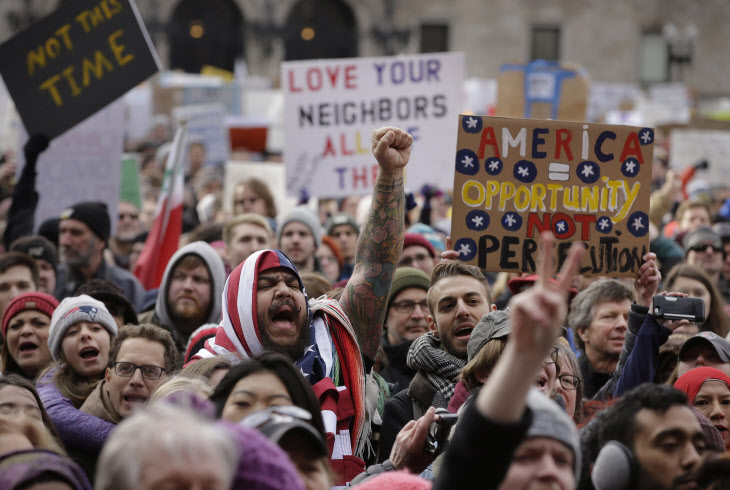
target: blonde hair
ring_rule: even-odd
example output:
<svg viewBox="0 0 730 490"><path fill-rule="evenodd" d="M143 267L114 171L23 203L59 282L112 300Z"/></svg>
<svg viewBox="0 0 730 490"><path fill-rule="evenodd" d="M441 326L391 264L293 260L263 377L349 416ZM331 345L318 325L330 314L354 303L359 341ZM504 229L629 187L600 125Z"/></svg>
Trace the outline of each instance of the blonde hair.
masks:
<svg viewBox="0 0 730 490"><path fill-rule="evenodd" d="M505 347L507 342L507 337L502 338L493 339L485 343L472 360L465 365L461 372L461 380L466 389L470 391L483 385L485 383L479 379L488 377L495 366Z"/></svg>
<svg viewBox="0 0 730 490"><path fill-rule="evenodd" d="M150 402L157 400L161 400L173 393L178 392L195 393L200 395L207 400L213 392L213 388L208 380L201 376L197 377L182 377L178 376L165 382L157 387L150 396Z"/></svg>

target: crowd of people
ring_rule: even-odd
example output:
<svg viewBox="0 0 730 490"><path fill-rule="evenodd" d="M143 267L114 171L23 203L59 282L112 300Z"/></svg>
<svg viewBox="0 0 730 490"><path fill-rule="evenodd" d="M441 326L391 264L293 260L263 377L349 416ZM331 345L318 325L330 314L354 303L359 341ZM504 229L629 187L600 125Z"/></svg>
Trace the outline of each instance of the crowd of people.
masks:
<svg viewBox="0 0 730 490"><path fill-rule="evenodd" d="M556 241L549 232L541 236L537 270L530 274L492 273L461 262L450 244L450 192L428 187L413 193L404 187L404 170L411 157L412 136L397 127L374 129L371 149L380 169L372 196L308 201L281 213L267 184L254 176L236 184L229 213L223 203L221 170L205 164L205 146L198 142L189 145L182 233L178 250L166 264L159 287L147 291L133 273L151 225L169 138L163 120L148 139L129 148L139 152L143 203L120 200L114 234L108 208L102 202L79 202L37 226L32 218L37 202L35 162L49 141L33 135L25 146L26 166L10 189L0 262L1 373L0 380L0 489L327 489L354 486L363 490L500 488L619 489L727 488L730 477L730 309L730 217L719 192L686 193L693 169L678 175L656 151L650 247L634 279L579 276L583 246L574 243L557 276L550 265ZM705 313L697 319L664 319L653 307L656 296L700 298Z"/></svg>

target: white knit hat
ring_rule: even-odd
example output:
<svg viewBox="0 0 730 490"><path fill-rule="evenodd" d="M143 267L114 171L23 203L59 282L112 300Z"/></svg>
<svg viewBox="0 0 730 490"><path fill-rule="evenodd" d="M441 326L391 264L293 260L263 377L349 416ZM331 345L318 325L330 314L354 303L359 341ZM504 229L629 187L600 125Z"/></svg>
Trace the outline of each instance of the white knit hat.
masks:
<svg viewBox="0 0 730 490"><path fill-rule="evenodd" d="M103 303L87 295L78 296L65 298L54 311L49 329L48 343L53 359L57 361L60 359L61 343L67 329L78 322L87 322L100 323L109 333L110 337L116 336L118 328L116 322Z"/></svg>

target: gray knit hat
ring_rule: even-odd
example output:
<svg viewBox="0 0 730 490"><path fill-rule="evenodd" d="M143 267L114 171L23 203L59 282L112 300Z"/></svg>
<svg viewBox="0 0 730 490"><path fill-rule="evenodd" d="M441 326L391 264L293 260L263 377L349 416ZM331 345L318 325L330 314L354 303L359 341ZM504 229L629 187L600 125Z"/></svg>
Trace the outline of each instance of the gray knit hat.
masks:
<svg viewBox="0 0 730 490"><path fill-rule="evenodd" d="M277 228L277 243L281 244L281 234L286 225L292 222L300 222L306 225L310 230L314 238L316 247L320 245L323 232L322 228L316 216L310 209L305 206L297 206L280 222Z"/></svg>
<svg viewBox="0 0 730 490"><path fill-rule="evenodd" d="M528 406L532 412L532 422L527 432L526 438L539 437L545 437L559 441L571 449L574 455L574 469L576 481L578 481L581 467L581 454L579 434L575 424L563 409L562 410L558 404L551 400L535 388L531 388L526 401Z"/></svg>
<svg viewBox="0 0 730 490"><path fill-rule="evenodd" d="M116 336L118 328L115 321L103 303L87 295L78 296L65 298L54 311L48 333L48 343L53 359L57 361L60 360L61 342L68 328L79 322L87 322L100 323L109 333L110 337Z"/></svg>
<svg viewBox="0 0 730 490"><path fill-rule="evenodd" d="M339 213L334 215L329 219L325 225L326 233L328 235L332 235L335 227L342 225L347 225L355 230L356 234L360 235L360 227L355 218L351 215L347 213Z"/></svg>
<svg viewBox="0 0 730 490"><path fill-rule="evenodd" d="M505 337L509 334L511 330L508 319L508 312L499 310L484 315L474 328L467 343L467 348L468 362L471 362L485 344L491 340Z"/></svg>

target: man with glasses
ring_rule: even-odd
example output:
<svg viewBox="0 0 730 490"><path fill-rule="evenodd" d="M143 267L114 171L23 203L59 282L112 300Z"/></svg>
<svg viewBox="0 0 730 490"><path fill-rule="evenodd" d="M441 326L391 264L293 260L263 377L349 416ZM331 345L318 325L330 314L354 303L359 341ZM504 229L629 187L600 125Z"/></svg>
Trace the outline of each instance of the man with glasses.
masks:
<svg viewBox="0 0 730 490"><path fill-rule="evenodd" d="M109 356L109 363L105 373L105 379L81 407L82 411L115 423L131 415L134 410L147 404L152 392L165 380L165 376L173 372L178 366L179 354L171 335L165 330L152 324L143 324L138 326L126 325L112 341Z"/></svg>
<svg viewBox="0 0 730 490"><path fill-rule="evenodd" d="M430 285L430 278L423 271L410 267L401 267L396 270L390 292L382 341L382 347L387 359L387 365L380 374L387 382L397 384L396 391L407 388L415 375L416 371L408 366L406 362L408 351L414 340L429 331L427 292Z"/></svg>
<svg viewBox="0 0 730 490"><path fill-rule="evenodd" d="M404 247L397 267L411 267L422 270L430 277L436 264L436 253L432 244L422 235L418 233L406 233L404 236Z"/></svg>

